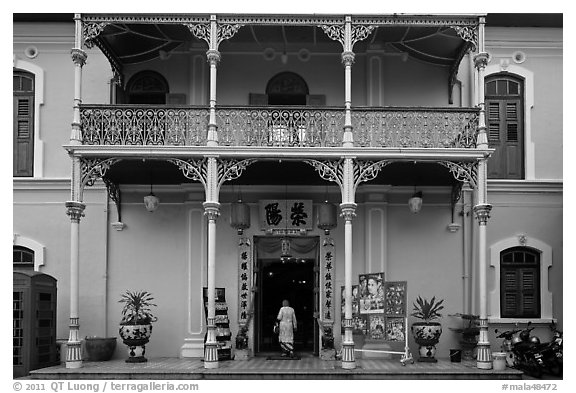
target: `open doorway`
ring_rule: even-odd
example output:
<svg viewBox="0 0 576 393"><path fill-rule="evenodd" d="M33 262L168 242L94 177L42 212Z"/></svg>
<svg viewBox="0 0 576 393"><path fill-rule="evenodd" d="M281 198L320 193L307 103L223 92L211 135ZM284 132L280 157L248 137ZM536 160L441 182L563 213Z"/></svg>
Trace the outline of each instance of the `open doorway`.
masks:
<svg viewBox="0 0 576 393"><path fill-rule="evenodd" d="M319 306L318 289L318 238L298 238L302 244L307 243L306 248L311 250L305 253L293 252L292 258L281 260L280 255L280 248L275 252L271 246L268 252L262 250L262 242L257 242L256 253L257 273L257 285L255 317L255 350L258 355L265 355L281 352L277 336L273 332L273 325L275 321L283 299L288 300L295 311L298 324L298 328L294 338L295 352L301 355L318 355L319 348L318 341L319 330L314 315ZM280 242L280 238L272 238L266 237L264 248Z"/></svg>

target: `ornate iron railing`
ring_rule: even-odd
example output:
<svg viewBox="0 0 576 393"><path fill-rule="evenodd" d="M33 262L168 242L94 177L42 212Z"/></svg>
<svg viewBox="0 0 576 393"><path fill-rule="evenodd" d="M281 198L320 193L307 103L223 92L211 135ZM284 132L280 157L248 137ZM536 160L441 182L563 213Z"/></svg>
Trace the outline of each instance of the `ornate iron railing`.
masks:
<svg viewBox="0 0 576 393"><path fill-rule="evenodd" d="M352 113L352 122L354 133L354 142L355 146L414 148L475 148L478 122L478 109L448 108L355 108Z"/></svg>
<svg viewBox="0 0 576 393"><path fill-rule="evenodd" d="M80 113L83 143L87 145L166 145L177 146L181 145L190 146L206 145L206 138L208 122L208 108L191 108L159 106L109 105L82 105Z"/></svg>
<svg viewBox="0 0 576 393"><path fill-rule="evenodd" d="M231 146L293 146L310 147L341 146L344 121L344 112L342 108L331 108L285 107L281 108L269 107L245 107L241 108L218 108L217 113L219 144Z"/></svg>
<svg viewBox="0 0 576 393"><path fill-rule="evenodd" d="M183 107L116 105L81 105L81 125L84 145L142 145L199 146L206 145L209 112L207 107ZM226 146L285 146L308 147L335 147L343 145L344 108L323 107L217 107L218 144ZM458 108L352 108L352 121L355 147L436 148L475 148L478 122L478 110Z"/></svg>

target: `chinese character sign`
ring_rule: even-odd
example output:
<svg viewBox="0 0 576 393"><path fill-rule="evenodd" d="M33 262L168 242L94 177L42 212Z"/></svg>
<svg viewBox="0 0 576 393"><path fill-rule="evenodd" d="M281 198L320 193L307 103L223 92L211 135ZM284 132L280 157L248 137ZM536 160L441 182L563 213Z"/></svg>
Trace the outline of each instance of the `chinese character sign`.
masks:
<svg viewBox="0 0 576 393"><path fill-rule="evenodd" d="M311 200L301 200L295 199L293 200L260 200L260 210L259 208L261 227L262 230L272 230L276 229L281 230L311 230L313 223L313 205Z"/></svg>

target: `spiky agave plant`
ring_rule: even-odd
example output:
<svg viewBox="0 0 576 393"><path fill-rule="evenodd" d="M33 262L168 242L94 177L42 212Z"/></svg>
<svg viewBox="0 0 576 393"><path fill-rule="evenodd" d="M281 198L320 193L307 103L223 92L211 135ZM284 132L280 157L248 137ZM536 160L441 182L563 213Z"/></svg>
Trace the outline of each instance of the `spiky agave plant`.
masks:
<svg viewBox="0 0 576 393"><path fill-rule="evenodd" d="M423 320L426 322L430 322L441 317L443 315L439 312L445 307L442 304L445 299L438 300L434 297L428 301L427 299L424 299L419 295L414 304L413 302L413 312L411 315L415 317Z"/></svg>
<svg viewBox="0 0 576 393"><path fill-rule="evenodd" d="M158 306L152 302L154 299L149 291L132 291L128 290L123 294L121 296L119 302L124 304L121 314L122 314L121 325L142 325L157 321L157 318L151 313L151 307Z"/></svg>

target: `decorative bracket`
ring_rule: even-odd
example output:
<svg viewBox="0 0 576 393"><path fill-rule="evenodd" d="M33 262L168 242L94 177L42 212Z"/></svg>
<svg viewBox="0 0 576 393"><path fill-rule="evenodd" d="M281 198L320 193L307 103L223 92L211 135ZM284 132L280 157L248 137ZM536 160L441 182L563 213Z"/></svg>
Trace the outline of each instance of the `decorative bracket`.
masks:
<svg viewBox="0 0 576 393"><path fill-rule="evenodd" d="M184 24L195 37L202 40L206 41L210 47L212 38L211 29L210 23L204 23L200 24L192 23L186 23ZM216 48L210 48L218 50L217 49L220 43L225 40L233 37L243 25L241 24L217 24L216 35Z"/></svg>
<svg viewBox="0 0 576 393"><path fill-rule="evenodd" d="M377 176L381 169L392 162L388 160L375 161L366 161L347 158L333 161L304 160L304 162L314 167L322 179L337 183L342 192L343 200L346 202L353 201L353 197L360 183L372 180ZM347 169L349 174L346 175Z"/></svg>
<svg viewBox="0 0 576 393"><path fill-rule="evenodd" d="M473 188L477 188L478 168L478 163L474 162L460 162L442 161L438 161L438 163L448 168L450 172L457 181L462 182L468 182Z"/></svg>
<svg viewBox="0 0 576 393"><path fill-rule="evenodd" d="M172 163L179 167L186 178L201 182L206 190L207 200L217 200L217 194L222 184L226 181L232 180L240 177L245 168L256 161L256 159L233 160L221 159L217 159L214 157L205 157L201 159L168 159L167 161ZM215 171L213 176L211 168L215 165Z"/></svg>
<svg viewBox="0 0 576 393"><path fill-rule="evenodd" d="M104 182L107 188L109 198L115 202L117 213L117 222L122 222L121 215L121 193L119 185L106 177L101 178Z"/></svg>
<svg viewBox="0 0 576 393"><path fill-rule="evenodd" d="M81 173L80 186L80 195L82 195L85 187L89 186L93 186L96 180L100 178L104 179L104 176L111 166L122 160L118 158L99 159L101 158L80 158Z"/></svg>
<svg viewBox="0 0 576 393"><path fill-rule="evenodd" d="M349 49L346 40L346 24L332 24L330 25L319 25L318 27L322 29L330 39L340 42L345 51L352 51L354 44L367 38L374 30L378 26L374 25L352 25L350 32L350 40Z"/></svg>

